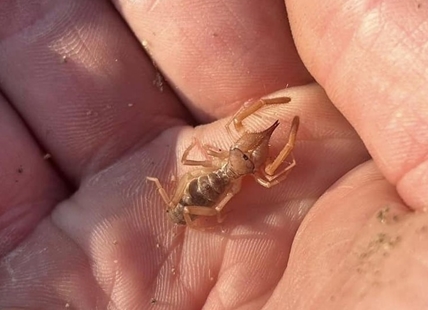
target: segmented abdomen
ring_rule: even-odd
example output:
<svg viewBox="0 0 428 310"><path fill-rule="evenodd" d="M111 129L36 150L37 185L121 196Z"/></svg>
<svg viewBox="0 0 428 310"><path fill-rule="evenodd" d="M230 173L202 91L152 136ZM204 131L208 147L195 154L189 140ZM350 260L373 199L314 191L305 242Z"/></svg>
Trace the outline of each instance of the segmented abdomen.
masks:
<svg viewBox="0 0 428 310"><path fill-rule="evenodd" d="M217 203L220 197L224 192L227 188L229 184L229 179L223 174L221 170L205 175L201 176L191 181L189 184L186 192L183 196L180 202L183 206L205 206L209 207Z"/></svg>

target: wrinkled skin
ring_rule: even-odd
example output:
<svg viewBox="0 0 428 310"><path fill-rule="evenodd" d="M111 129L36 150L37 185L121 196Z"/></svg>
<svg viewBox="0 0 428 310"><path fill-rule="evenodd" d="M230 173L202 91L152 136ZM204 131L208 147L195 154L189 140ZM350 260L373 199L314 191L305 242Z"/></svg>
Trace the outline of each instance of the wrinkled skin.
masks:
<svg viewBox="0 0 428 310"><path fill-rule="evenodd" d="M140 1L48 1L8 0L0 2L0 200L0 309L202 309L421 309L427 307L428 216L425 212L428 182L427 33L428 4L414 1L300 0L280 1L202 1L190 0ZM232 140L223 126L244 101L283 89L278 94L292 96L292 103L262 112L267 123L279 118L281 124L272 140L272 149L277 151L283 145L292 116L302 117L295 154L298 164L287 180L271 190L261 187L250 178L244 180L242 190L227 206L228 215L221 226L205 231L173 227L164 214L164 205L153 185L145 182L145 176L158 176L170 194L175 186L172 177L189 170L178 162L182 153L194 136L220 147L228 147ZM168 80L169 86L161 80L153 61Z"/></svg>

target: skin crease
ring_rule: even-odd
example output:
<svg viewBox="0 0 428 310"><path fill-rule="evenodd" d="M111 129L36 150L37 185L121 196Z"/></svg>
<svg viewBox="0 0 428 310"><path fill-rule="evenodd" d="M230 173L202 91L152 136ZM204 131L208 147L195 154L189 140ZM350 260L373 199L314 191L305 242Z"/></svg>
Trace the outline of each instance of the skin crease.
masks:
<svg viewBox="0 0 428 310"><path fill-rule="evenodd" d="M308 1L238 1L150 1L48 1L0 1L0 177L0 309L408 309L425 309L428 305L426 294L428 217L425 213L428 163L426 46L428 7L423 1ZM292 117L299 114L301 123L294 154L298 164L285 182L268 190L245 178L241 192L228 203L225 223L207 231L176 228L166 219L163 202L152 184L145 181L145 176L157 176L172 195L175 177L193 168L181 166L179 157L195 137L224 149L236 139L223 128L229 117L247 100L273 93L292 97L290 104L266 108L248 124L262 130L279 118L280 126L272 138L272 152L278 152L285 141ZM161 80L157 67L169 82Z"/></svg>

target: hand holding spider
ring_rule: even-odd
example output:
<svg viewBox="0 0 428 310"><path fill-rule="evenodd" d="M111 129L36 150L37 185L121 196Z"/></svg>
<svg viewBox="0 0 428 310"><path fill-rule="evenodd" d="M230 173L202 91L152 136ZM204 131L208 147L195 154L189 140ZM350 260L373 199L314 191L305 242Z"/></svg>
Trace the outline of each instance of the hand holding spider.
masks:
<svg viewBox="0 0 428 310"><path fill-rule="evenodd" d="M1 109L0 140L0 308L5 309L198 309L202 308L293 309L342 309L348 307L417 309L426 305L426 243L427 134L427 61L425 54L427 7L422 3L391 1L329 1L287 1L287 13L281 1L209 1L147 1L92 1L0 1L0 66ZM146 182L145 176L158 176L168 191L174 188L171 176L181 176L191 170L181 164L180 158L194 137L223 148L234 142L223 127L246 99L263 97L282 88L275 96L292 98L291 103L271 110L272 123L265 127L255 119L254 128L267 129L277 118L286 129L277 128L270 142L274 154L279 154L289 134L287 125L298 114L302 119L294 151L298 164L286 180L268 190L250 179L226 206L232 210L219 231L201 231L184 228L175 230L164 214L164 204L153 185Z"/></svg>

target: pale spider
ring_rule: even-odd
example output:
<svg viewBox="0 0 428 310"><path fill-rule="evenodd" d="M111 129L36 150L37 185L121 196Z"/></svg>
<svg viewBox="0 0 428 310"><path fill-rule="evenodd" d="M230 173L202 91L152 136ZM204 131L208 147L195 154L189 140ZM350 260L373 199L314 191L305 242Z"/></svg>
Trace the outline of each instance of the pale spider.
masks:
<svg viewBox="0 0 428 310"><path fill-rule="evenodd" d="M183 165L200 166L199 169L189 172L182 176L172 198L167 193L157 178L147 176L147 180L154 182L162 198L167 205L167 212L173 223L195 227L194 219L199 216L217 216L217 222L222 222L221 212L227 203L241 188L241 179L247 175L252 175L259 184L268 188L277 184L285 179L296 163L295 159L280 171L276 172L279 167L291 153L294 147L299 123L299 116L294 116L289 134L288 141L274 161L269 161L269 141L272 134L279 124L276 120L269 128L260 132L246 132L242 123L243 120L265 105L285 103L290 101L290 97L283 97L272 99L261 99L249 106L243 106L232 118L226 126L229 131L229 125L233 122L235 128L242 136L232 145L228 151L221 151L209 145L202 145L209 160L194 160L188 159L189 153L196 144L195 139L185 151L181 160Z"/></svg>

